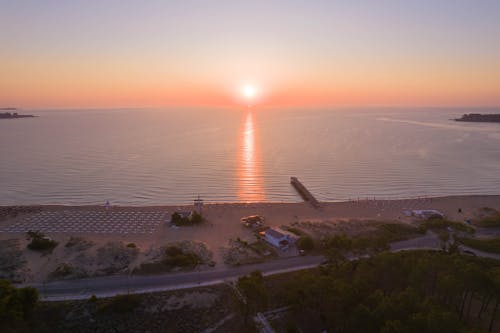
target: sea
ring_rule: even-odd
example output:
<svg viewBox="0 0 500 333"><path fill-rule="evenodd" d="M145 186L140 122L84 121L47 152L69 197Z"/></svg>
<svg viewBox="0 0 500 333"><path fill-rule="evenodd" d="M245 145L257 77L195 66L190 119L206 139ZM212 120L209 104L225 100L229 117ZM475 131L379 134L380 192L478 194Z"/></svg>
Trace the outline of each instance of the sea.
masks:
<svg viewBox="0 0 500 333"><path fill-rule="evenodd" d="M500 124L456 122L452 119L471 112L491 113L500 111L471 108L267 108L266 107L191 108L56 110L23 110L19 113L36 114L36 118L0 120L0 205L62 204L71 205L104 204L107 200L113 205L149 205L190 204L198 196L206 202L297 202L302 200L290 184L290 176L296 176L319 200L336 201L367 199L387 199L458 195L500 194Z"/></svg>

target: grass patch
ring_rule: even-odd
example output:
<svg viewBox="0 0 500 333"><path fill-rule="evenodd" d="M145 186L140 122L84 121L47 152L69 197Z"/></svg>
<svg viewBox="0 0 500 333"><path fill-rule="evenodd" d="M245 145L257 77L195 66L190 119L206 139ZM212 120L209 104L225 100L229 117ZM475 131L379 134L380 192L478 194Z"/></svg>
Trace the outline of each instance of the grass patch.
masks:
<svg viewBox="0 0 500 333"><path fill-rule="evenodd" d="M458 241L464 245L481 251L491 253L500 254L500 238L486 239L463 238L458 238Z"/></svg>
<svg viewBox="0 0 500 333"><path fill-rule="evenodd" d="M323 251L327 254L332 251L345 254L349 253L362 254L376 253L390 249L390 243L413 238L421 235L421 230L410 225L399 223L375 223L375 229L368 234L352 237L345 235L338 235L330 236L324 239L321 245Z"/></svg>
<svg viewBox="0 0 500 333"><path fill-rule="evenodd" d="M138 268L134 270L134 273L139 274L152 274L166 272L171 271L175 269L192 269L203 262L202 258L198 255L196 253L184 251L179 247L175 246L168 246L165 250L164 254L161 260L156 262L144 263Z"/></svg>
<svg viewBox="0 0 500 333"><path fill-rule="evenodd" d="M417 228L407 224L399 223L385 223L378 225L375 234L376 237L385 239L388 242L392 242L404 240L413 238L421 235L422 231Z"/></svg>
<svg viewBox="0 0 500 333"><path fill-rule="evenodd" d="M480 210L479 218L473 221L474 224L480 227L496 227L500 226L500 212L494 209L487 207L485 207Z"/></svg>
<svg viewBox="0 0 500 333"><path fill-rule="evenodd" d="M428 230L439 231L450 227L457 231L459 231L472 234L476 231L471 227L463 223L459 222L451 221L444 219L428 219L420 225L419 229L424 232Z"/></svg>
<svg viewBox="0 0 500 333"><path fill-rule="evenodd" d="M248 245L249 249L250 248L258 254L262 256L267 256L276 255L275 251L268 246L264 241L257 241Z"/></svg>

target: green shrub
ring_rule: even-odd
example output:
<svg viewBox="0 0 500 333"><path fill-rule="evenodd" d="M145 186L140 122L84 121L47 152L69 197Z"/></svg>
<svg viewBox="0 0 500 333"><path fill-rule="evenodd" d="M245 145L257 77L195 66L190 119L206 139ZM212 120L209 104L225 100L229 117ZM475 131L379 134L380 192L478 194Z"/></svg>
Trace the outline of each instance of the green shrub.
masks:
<svg viewBox="0 0 500 333"><path fill-rule="evenodd" d="M28 245L27 247L32 250L37 251L50 251L54 249L58 244L56 241L52 240L44 235L44 234L38 231L29 231L27 234L31 241Z"/></svg>
<svg viewBox="0 0 500 333"><path fill-rule="evenodd" d="M16 288L11 283L6 280L0 280L0 327L7 324L22 324L32 316L39 299L38 291L32 287Z"/></svg>
<svg viewBox="0 0 500 333"><path fill-rule="evenodd" d="M163 272L170 271L175 268L192 268L201 263L202 263L202 259L196 254L191 252L184 252L180 247L176 246L168 246L165 250L163 258L160 261L156 262L145 263L141 264L139 268L134 270L134 273L139 274L150 274L159 273Z"/></svg>
<svg viewBox="0 0 500 333"><path fill-rule="evenodd" d="M166 255L162 262L169 267L193 267L200 263L200 259L197 255L193 253L189 253L177 252L178 248L174 247L170 247L166 252Z"/></svg>
<svg viewBox="0 0 500 333"><path fill-rule="evenodd" d="M193 211L190 217L182 217L179 213L175 212L171 215L171 223L177 226L187 226L196 225L201 223L204 222L204 217L203 219L202 215L195 211Z"/></svg>
<svg viewBox="0 0 500 333"><path fill-rule="evenodd" d="M313 249L314 247L314 243L313 239L309 236L301 236L297 241L297 248L300 250L309 251Z"/></svg>
<svg viewBox="0 0 500 333"><path fill-rule="evenodd" d="M69 264L65 263L61 263L51 274L51 277L55 278L64 277L71 275L74 271L74 268Z"/></svg>

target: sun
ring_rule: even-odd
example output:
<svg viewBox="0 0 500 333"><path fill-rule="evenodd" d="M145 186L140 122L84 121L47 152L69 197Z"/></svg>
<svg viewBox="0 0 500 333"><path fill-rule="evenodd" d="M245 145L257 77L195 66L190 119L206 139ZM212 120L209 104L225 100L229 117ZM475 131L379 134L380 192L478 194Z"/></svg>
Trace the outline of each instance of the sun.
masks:
<svg viewBox="0 0 500 333"><path fill-rule="evenodd" d="M251 85L245 85L242 89L243 96L247 99L250 100L254 98L256 94L257 90L256 90L255 86Z"/></svg>

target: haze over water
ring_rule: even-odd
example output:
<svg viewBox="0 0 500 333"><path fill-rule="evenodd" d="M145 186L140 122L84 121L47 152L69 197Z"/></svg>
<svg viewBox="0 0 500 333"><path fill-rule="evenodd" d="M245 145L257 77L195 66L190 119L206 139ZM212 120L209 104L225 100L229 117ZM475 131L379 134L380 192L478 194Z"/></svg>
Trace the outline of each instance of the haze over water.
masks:
<svg viewBox="0 0 500 333"><path fill-rule="evenodd" d="M354 198L404 198L408 197L474 194L500 194L500 124L458 123L449 120L476 109L281 109L185 109L172 109L53 111L34 112L41 117L0 122L0 205L38 204L101 204L108 200L113 204L128 205L150 205L190 203L199 193L207 202L301 201L289 182L289 176L296 176L321 200L333 201Z"/></svg>

